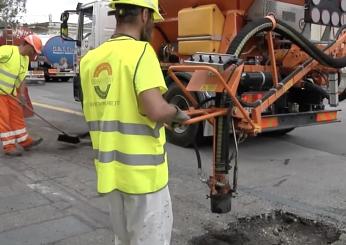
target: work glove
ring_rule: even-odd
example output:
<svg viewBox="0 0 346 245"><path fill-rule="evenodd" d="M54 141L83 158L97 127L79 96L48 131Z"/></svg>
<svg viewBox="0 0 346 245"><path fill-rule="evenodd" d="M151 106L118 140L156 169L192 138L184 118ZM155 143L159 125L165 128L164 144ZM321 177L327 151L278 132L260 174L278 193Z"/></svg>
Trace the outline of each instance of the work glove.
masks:
<svg viewBox="0 0 346 245"><path fill-rule="evenodd" d="M173 128L179 127L183 122L190 119L190 116L189 116L178 107L179 106L173 105L176 109L177 111L174 117L171 121L170 126Z"/></svg>

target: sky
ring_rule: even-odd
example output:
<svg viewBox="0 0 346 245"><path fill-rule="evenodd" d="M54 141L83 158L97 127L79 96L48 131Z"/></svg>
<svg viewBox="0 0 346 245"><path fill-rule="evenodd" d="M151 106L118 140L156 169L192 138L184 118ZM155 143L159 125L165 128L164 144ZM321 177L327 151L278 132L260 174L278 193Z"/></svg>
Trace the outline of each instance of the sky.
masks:
<svg viewBox="0 0 346 245"><path fill-rule="evenodd" d="M27 0L26 10L27 10L23 17L20 21L22 23L28 23L49 22L49 16L51 13L53 22L60 22L60 15L63 11L68 9L73 11L76 7L78 2L82 2L83 3L92 1L90 0Z"/></svg>

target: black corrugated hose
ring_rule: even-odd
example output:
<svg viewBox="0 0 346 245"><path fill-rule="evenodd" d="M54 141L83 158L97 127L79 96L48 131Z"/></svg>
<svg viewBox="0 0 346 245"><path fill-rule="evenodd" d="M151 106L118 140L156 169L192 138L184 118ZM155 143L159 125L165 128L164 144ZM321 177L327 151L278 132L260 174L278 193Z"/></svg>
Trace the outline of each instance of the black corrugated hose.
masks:
<svg viewBox="0 0 346 245"><path fill-rule="evenodd" d="M314 60L317 60L320 64L338 69L346 67L346 57L339 58L335 58L324 53L323 51L327 49L337 42L335 41L332 42L322 50L318 48L301 34L291 27L281 21L277 20L277 24L275 29L273 31L273 24L271 20L266 18L251 22L244 27L238 34L234 39L228 49L227 53L235 55L239 57L241 54L247 42L253 37L262 32L272 31L279 34L298 46L312 58L307 60L300 66L281 81L280 82L281 84L285 84L294 76L308 65ZM268 91L262 99L262 101L268 98L277 90L273 88ZM247 106L257 107L261 102L257 101L258 102L247 104ZM342 26L337 33L337 38L344 29L346 29L346 26ZM346 89L343 93L345 93Z"/></svg>
<svg viewBox="0 0 346 245"><path fill-rule="evenodd" d="M346 67L346 57L339 58L335 58L326 54L293 28L289 26L283 22L277 20L277 24L273 32L277 33L291 41L298 46L311 57L316 60L323 65L331 67L338 69ZM272 30L273 24L269 19L266 18L251 22L244 27L238 34L232 42L229 48L227 53L232 54L239 56L244 48L246 43L253 37L259 33ZM335 41L327 46L329 47L335 43Z"/></svg>

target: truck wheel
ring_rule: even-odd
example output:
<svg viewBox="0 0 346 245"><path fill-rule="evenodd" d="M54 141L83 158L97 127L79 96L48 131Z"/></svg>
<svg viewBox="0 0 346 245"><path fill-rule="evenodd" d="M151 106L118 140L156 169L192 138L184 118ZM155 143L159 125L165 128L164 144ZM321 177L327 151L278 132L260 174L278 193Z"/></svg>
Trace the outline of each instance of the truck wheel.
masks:
<svg viewBox="0 0 346 245"><path fill-rule="evenodd" d="M67 82L71 79L68 77L64 78L66 77L62 78L60 78L61 82Z"/></svg>
<svg viewBox="0 0 346 245"><path fill-rule="evenodd" d="M51 78L49 76L45 75L44 76L46 82L52 81L51 80Z"/></svg>
<svg viewBox="0 0 346 245"><path fill-rule="evenodd" d="M186 147L190 146L196 140L202 137L200 131L200 124L193 124L195 125L183 126L176 128L172 131L166 128L166 135L169 142L179 146ZM188 100L178 86L173 82L169 87L168 91L165 95L165 98L168 103L176 105L183 110L187 110L189 105L189 101Z"/></svg>

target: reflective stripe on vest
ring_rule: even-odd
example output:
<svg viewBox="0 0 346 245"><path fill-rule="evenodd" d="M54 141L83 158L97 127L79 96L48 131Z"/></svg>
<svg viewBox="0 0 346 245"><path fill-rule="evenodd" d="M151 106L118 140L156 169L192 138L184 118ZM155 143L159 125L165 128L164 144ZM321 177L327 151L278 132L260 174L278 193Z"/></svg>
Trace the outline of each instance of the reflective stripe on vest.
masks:
<svg viewBox="0 0 346 245"><path fill-rule="evenodd" d="M16 90L16 86L19 86L20 80L24 79L28 68L29 62L29 57L20 55L18 46L13 46L5 45L2 46L0 51L3 56L8 57L6 61L0 62L0 87L3 91L0 90L0 94L11 94L15 95L17 94Z"/></svg>
<svg viewBox="0 0 346 245"><path fill-rule="evenodd" d="M127 123L123 123L119 121L89 121L88 124L90 131L112 132L118 132L123 134L134 135L142 135L151 136L156 138L160 137L160 128L164 126L163 125L158 123L154 129L150 128L148 125L142 124Z"/></svg>
<svg viewBox="0 0 346 245"><path fill-rule="evenodd" d="M10 73L2 69L0 69L0 74L2 74L9 77L13 79L17 79L17 76Z"/></svg>
<svg viewBox="0 0 346 245"><path fill-rule="evenodd" d="M150 155L144 154L140 155L128 154L123 153L115 150L111 152L106 152L96 151L95 149L96 160L100 162L105 164L110 163L116 161L126 165L135 166L158 165L162 164L165 160L165 155L166 153L158 155Z"/></svg>
<svg viewBox="0 0 346 245"><path fill-rule="evenodd" d="M6 87L6 88L10 88L12 90L13 89L15 85L14 84L10 84L4 81L0 80L0 85ZM2 89L6 91L4 92L7 92L7 90L3 88ZM1 93L1 90L0 91Z"/></svg>

